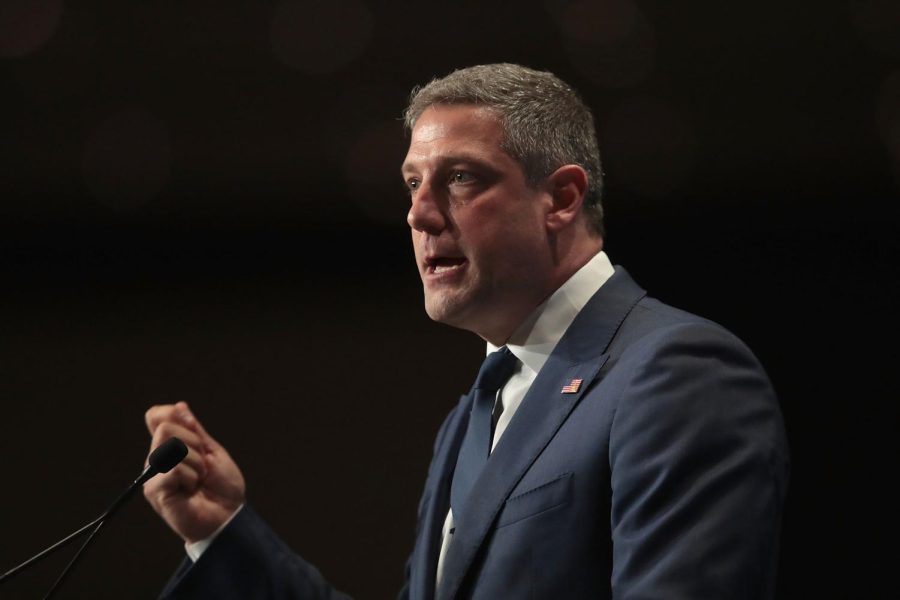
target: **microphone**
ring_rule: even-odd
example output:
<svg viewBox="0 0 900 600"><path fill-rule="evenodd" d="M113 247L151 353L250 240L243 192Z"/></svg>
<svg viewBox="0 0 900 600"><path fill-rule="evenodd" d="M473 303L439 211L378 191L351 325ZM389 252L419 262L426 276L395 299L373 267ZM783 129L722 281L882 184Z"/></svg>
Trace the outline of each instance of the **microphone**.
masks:
<svg viewBox="0 0 900 600"><path fill-rule="evenodd" d="M157 474L167 473L184 459L188 452L186 445L178 437L172 437L155 449L148 457L148 465L142 473L132 484L129 490L141 485Z"/></svg>
<svg viewBox="0 0 900 600"><path fill-rule="evenodd" d="M155 449L148 457L148 464L142 473L134 481L107 509L101 516L95 519L94 523L107 519L147 481L158 474L168 472L178 464L186 457L188 450L183 441L176 437L172 437Z"/></svg>
<svg viewBox="0 0 900 600"><path fill-rule="evenodd" d="M84 551L108 519L135 493L138 488L155 475L168 472L183 460L188 452L186 445L176 437L172 437L157 448L150 454L146 468L122 494L97 518L71 534L0 576L1 583L57 550L63 547L90 529L94 528L90 535L69 563L45 597L49 598L60 585Z"/></svg>
<svg viewBox="0 0 900 600"><path fill-rule="evenodd" d="M186 457L188 450L183 441L176 437L172 437L157 448L148 456L148 469L151 468L155 470L155 474L166 473L176 466Z"/></svg>

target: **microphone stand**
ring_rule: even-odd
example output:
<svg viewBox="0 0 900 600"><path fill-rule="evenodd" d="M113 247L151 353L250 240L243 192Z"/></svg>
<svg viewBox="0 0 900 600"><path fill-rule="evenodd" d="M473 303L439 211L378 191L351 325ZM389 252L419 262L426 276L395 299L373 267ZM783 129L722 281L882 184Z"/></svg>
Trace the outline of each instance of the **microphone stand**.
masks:
<svg viewBox="0 0 900 600"><path fill-rule="evenodd" d="M0 576L0 583L11 577L59 549L66 546L72 541L86 532L91 528L100 525L107 514L104 514L84 526L71 534L10 570Z"/></svg>
<svg viewBox="0 0 900 600"><path fill-rule="evenodd" d="M103 514L85 527L78 531L84 531L89 527L94 526L93 530L67 565L43 599L48 600L55 592L66 578L80 558L84 551L96 536L106 522L118 509L125 501L131 497L134 493L143 483L156 474L156 470L149 466L145 470L110 506Z"/></svg>
<svg viewBox="0 0 900 600"><path fill-rule="evenodd" d="M106 522L105 520L99 520L96 526L68 564L44 597L44 600L50 599L66 578L87 547L95 537Z"/></svg>
<svg viewBox="0 0 900 600"><path fill-rule="evenodd" d="M45 599L50 598L66 578L87 547L96 536L105 523L144 483L157 474L167 472L184 459L187 453L187 449L183 442L177 438L171 438L156 449L149 457L147 466L141 474L99 517L19 565L0 575L0 583L8 579L42 559L67 545L77 538L93 528L90 534L52 586Z"/></svg>

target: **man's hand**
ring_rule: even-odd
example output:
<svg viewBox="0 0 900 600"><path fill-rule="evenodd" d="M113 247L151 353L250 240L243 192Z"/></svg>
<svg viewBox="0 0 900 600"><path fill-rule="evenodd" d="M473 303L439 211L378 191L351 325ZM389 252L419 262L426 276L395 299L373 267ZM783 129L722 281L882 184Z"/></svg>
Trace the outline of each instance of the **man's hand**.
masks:
<svg viewBox="0 0 900 600"><path fill-rule="evenodd" d="M169 473L158 475L144 485L144 495L156 511L176 533L189 543L197 542L208 537L224 524L245 500L245 482L239 468L224 448L208 434L183 401L173 405L160 405L150 408L145 415L146 423L152 437L151 451L174 435L184 441L188 448L188 456Z"/></svg>

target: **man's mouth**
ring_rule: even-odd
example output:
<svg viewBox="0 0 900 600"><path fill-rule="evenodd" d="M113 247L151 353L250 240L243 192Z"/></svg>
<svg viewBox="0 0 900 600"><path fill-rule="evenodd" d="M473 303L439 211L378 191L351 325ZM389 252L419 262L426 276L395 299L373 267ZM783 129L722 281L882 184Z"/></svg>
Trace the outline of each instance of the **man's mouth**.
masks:
<svg viewBox="0 0 900 600"><path fill-rule="evenodd" d="M463 257L435 257L426 259L426 272L428 273L437 274L448 273L462 268L468 261Z"/></svg>

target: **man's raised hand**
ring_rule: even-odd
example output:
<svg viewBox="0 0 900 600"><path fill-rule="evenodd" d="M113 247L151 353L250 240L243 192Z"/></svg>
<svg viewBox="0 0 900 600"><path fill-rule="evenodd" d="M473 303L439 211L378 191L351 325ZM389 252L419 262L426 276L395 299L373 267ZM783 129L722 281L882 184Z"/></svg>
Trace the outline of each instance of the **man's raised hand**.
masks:
<svg viewBox="0 0 900 600"><path fill-rule="evenodd" d="M241 471L225 449L208 434L184 401L175 404L153 406L146 412L145 419L152 438L150 452L173 435L184 441L188 448L188 456L169 473L157 476L144 485L144 494L154 509L181 538L189 543L206 539L218 530L234 513L245 500L245 483Z"/></svg>

